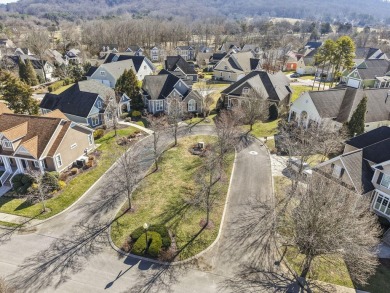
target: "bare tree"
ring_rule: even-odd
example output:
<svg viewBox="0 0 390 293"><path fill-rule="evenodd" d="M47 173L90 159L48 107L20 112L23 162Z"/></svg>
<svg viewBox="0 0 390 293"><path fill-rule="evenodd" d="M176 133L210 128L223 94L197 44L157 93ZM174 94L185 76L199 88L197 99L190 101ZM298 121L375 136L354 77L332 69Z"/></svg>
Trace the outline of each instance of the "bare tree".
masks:
<svg viewBox="0 0 390 293"><path fill-rule="evenodd" d="M197 185L199 189L196 195L196 199L206 210L206 218L204 227L208 227L210 220L210 214L215 204L217 198L218 192L214 189L215 185L219 182L222 176L223 169L219 163L217 155L211 150L206 155L203 159L203 163L196 175L196 179Z"/></svg>
<svg viewBox="0 0 390 293"><path fill-rule="evenodd" d="M118 192L119 195L125 192L128 200L128 207L129 211L132 211L132 193L134 189L140 180L139 175L139 166L135 149L130 152L127 148L117 147L117 149L111 151L115 158L119 158L116 161L116 165L113 169L114 176L113 177L115 181L115 186L119 189Z"/></svg>
<svg viewBox="0 0 390 293"><path fill-rule="evenodd" d="M45 67L45 57L46 59L45 53L47 49L50 49L51 45L50 41L50 37L46 31L36 30L38 31L31 31L28 35L25 43L28 48L38 57L40 65L41 65L43 74L43 77L46 83L47 77Z"/></svg>
<svg viewBox="0 0 390 293"><path fill-rule="evenodd" d="M227 152L233 150L238 139L240 134L238 127L238 121L240 120L240 116L234 111L229 111L223 110L220 114L215 121L216 127L217 139L215 147L215 150L217 154L220 165L223 166Z"/></svg>
<svg viewBox="0 0 390 293"><path fill-rule="evenodd" d="M335 256L345 260L350 275L353 280L361 284L365 284L367 280L375 271L377 264L376 251L375 249L379 242L380 228L376 217L370 210L369 199L353 193L339 184L320 175L315 174L307 186L301 186L293 192L294 200L288 209L283 209L283 214L277 215L283 219L279 224L283 226L282 238L285 244L297 247L300 254L305 255L298 277L299 284L302 288L315 259L320 258L324 261L328 261L331 267Z"/></svg>
<svg viewBox="0 0 390 293"><path fill-rule="evenodd" d="M178 131L179 127L180 120L181 120L183 116L183 112L182 105L180 100L176 98L170 98L167 102L168 106L167 113L167 121L170 129L174 138L174 146L178 145L177 144Z"/></svg>
<svg viewBox="0 0 390 293"><path fill-rule="evenodd" d="M118 121L118 116L120 105L119 101L120 99L119 95L115 94L115 97L113 97L108 95L104 98L105 112L106 121L106 125L114 130L115 136L116 137L117 137Z"/></svg>
<svg viewBox="0 0 390 293"><path fill-rule="evenodd" d="M28 195L31 201L39 201L42 205L42 212L47 212L46 204L46 200L52 196L52 192L59 189L58 180L55 176L51 174L46 172L42 172L39 170L32 170L32 169L28 171L27 176L30 176L32 180L32 187L28 191Z"/></svg>
<svg viewBox="0 0 390 293"><path fill-rule="evenodd" d="M269 103L265 94L261 91L257 91L252 89L249 92L246 97L242 99L240 107L242 112L242 119L244 123L250 126L249 130L247 134L253 130L253 126L256 122L261 121L266 121L269 117Z"/></svg>
<svg viewBox="0 0 390 293"><path fill-rule="evenodd" d="M151 115L148 118L149 127L153 132L153 156L154 160L155 170L156 172L158 169L158 161L160 156L160 152L158 150L158 145L160 138L161 133L166 129L167 122L166 121L165 117L155 117Z"/></svg>
<svg viewBox="0 0 390 293"><path fill-rule="evenodd" d="M200 94L202 98L201 103L202 110L204 117L205 117L209 116L210 112L210 108L213 103L214 103L214 100L212 96L213 89L212 84L208 83L206 79L201 79L197 84Z"/></svg>

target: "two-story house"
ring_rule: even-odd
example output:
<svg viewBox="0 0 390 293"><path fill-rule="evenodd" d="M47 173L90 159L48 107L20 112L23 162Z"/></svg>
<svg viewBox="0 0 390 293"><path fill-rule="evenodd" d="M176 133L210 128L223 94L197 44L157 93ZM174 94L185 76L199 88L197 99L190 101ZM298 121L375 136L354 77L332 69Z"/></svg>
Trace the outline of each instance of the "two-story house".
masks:
<svg viewBox="0 0 390 293"><path fill-rule="evenodd" d="M45 114L57 109L64 113L69 120L94 128L104 125L110 126L112 120L111 113L106 113L107 103L116 103L116 97L113 89L95 80L88 80L86 81L81 81L59 94L54 94L50 93L46 94L40 104L41 113ZM121 111L130 112L130 99L124 94L119 101L119 106L114 105L118 110L118 116L123 112Z"/></svg>
<svg viewBox="0 0 390 293"><path fill-rule="evenodd" d="M181 56L184 60L188 61L189 60L194 60L195 58L195 48L191 46L178 46L175 48L177 55Z"/></svg>
<svg viewBox="0 0 390 293"><path fill-rule="evenodd" d="M112 88L114 88L119 77L123 74L125 70L133 70L138 80L142 81L145 76L153 74L155 70L155 67L149 59L144 56L135 56L129 53L119 53L121 54L109 53L103 64L98 67L93 67L86 73L87 80L96 80Z"/></svg>
<svg viewBox="0 0 390 293"><path fill-rule="evenodd" d="M191 85L198 80L198 75L194 68L194 66L183 59L183 57L179 56L167 56L166 60L165 61L165 69L179 78L183 80L189 85Z"/></svg>
<svg viewBox="0 0 390 293"><path fill-rule="evenodd" d="M130 45L130 47L129 45L125 51L126 52L131 53L135 56L144 56L144 49L141 47L137 45Z"/></svg>
<svg viewBox="0 0 390 293"><path fill-rule="evenodd" d="M314 168L314 171L331 179L359 195L366 196L372 200L372 210L381 217L390 221L390 127L384 126L355 137L347 141L343 154L330 160L320 164Z"/></svg>
<svg viewBox="0 0 390 293"><path fill-rule="evenodd" d="M27 59L30 60L31 63L37 75L38 76L43 80L50 81L54 81L57 79L54 75L55 71L55 67L52 63L45 60L41 60L36 57L31 55L23 54L24 55L20 55L8 56L8 59L12 62L12 66L13 68L17 68L19 64L19 60L23 63L25 63Z"/></svg>
<svg viewBox="0 0 390 293"><path fill-rule="evenodd" d="M213 78L216 80L220 80L232 82L236 82L242 78L246 75L255 70L260 70L261 68L260 59L255 59L253 54L250 50L246 52L241 52L229 54L220 60L218 64L214 67L213 71Z"/></svg>
<svg viewBox="0 0 390 293"><path fill-rule="evenodd" d="M346 88L333 89L322 91L311 91L303 93L294 101L290 107L289 120L293 119L297 120L301 123L309 124L310 121L321 123L325 122L334 126L335 130L341 128L344 123L348 122L351 118L361 100L366 96L367 100L365 119L365 132L386 125L390 125L390 97L388 89L367 89L365 90L348 87Z"/></svg>
<svg viewBox="0 0 390 293"><path fill-rule="evenodd" d="M169 105L171 100L176 99L181 103L183 113L202 113L202 97L199 92L192 90L190 86L184 81L175 75L165 70L161 70L159 74L157 75L146 76L143 82L141 93L143 97L145 105L150 113L154 114L159 113L169 113Z"/></svg>
<svg viewBox="0 0 390 293"><path fill-rule="evenodd" d="M12 188L12 177L20 173L25 173L29 170L46 171L55 171L60 172L65 170L78 160L86 155L95 148L93 134L93 130L67 119L58 111L50 116L32 116L26 115L5 113L0 115L0 196Z"/></svg>
<svg viewBox="0 0 390 293"><path fill-rule="evenodd" d="M164 56L165 52L163 48L159 46L153 46L149 51L150 60L153 62L159 62L164 60Z"/></svg>
<svg viewBox="0 0 390 293"><path fill-rule="evenodd" d="M388 58L386 54L382 52L382 50L377 48L369 47L357 47L355 50L355 55L353 60L355 64L356 67L366 60L384 60L384 59L388 60Z"/></svg>

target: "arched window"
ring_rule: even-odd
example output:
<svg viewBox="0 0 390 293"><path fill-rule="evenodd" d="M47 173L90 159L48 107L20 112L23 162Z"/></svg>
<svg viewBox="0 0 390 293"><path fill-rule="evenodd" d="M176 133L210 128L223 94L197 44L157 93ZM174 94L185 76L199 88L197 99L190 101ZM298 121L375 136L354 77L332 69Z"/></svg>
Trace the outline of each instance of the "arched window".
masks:
<svg viewBox="0 0 390 293"><path fill-rule="evenodd" d="M196 102L196 101L192 99L188 102L188 112L192 112L196 111L196 105L197 107Z"/></svg>

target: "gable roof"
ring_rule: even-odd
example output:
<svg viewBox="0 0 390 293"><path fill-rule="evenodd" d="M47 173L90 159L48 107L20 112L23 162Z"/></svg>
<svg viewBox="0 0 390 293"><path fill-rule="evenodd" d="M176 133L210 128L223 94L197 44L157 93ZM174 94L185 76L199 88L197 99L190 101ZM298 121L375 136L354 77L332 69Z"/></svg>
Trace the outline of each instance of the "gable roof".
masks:
<svg viewBox="0 0 390 293"><path fill-rule="evenodd" d="M179 56L167 56L165 62L165 69L169 71L173 71L177 68L180 68L184 73L185 74L197 74L195 70L189 63L185 61L183 57Z"/></svg>
<svg viewBox="0 0 390 293"><path fill-rule="evenodd" d="M7 106L5 103L0 102L0 115L6 113L12 113L12 112Z"/></svg>
<svg viewBox="0 0 390 293"><path fill-rule="evenodd" d="M308 47L310 49L317 49L322 46L322 42L310 41L306 43L305 47Z"/></svg>
<svg viewBox="0 0 390 293"><path fill-rule="evenodd" d="M112 63L127 60L131 60L133 65L136 72L138 72L141 66L143 61L148 59L144 56L135 56L131 53L109 53L104 62L104 64ZM117 57L117 60L114 59L114 57Z"/></svg>
<svg viewBox="0 0 390 293"><path fill-rule="evenodd" d="M43 153L48 144L49 144L50 140L55 133L58 126L72 123L70 121L66 121L58 118L53 118L41 116L33 116L17 114L2 114L0 117L0 133L9 132L13 129L17 129L21 125L25 125L26 131L24 132L20 142L19 147L22 146L28 150L35 158L39 158Z"/></svg>
<svg viewBox="0 0 390 293"><path fill-rule="evenodd" d="M171 93L174 88L174 85L181 79L176 76L172 74L165 70L163 70L157 75L151 75L145 76L142 87L143 92L148 95L153 100L164 99Z"/></svg>
<svg viewBox="0 0 390 293"><path fill-rule="evenodd" d="M366 60L359 65L357 66L357 70L362 80L370 80L374 79L378 77L384 76L390 72L390 61L383 59L374 59L372 60Z"/></svg>
<svg viewBox="0 0 390 293"><path fill-rule="evenodd" d="M233 53L229 55L226 55L220 62L224 61L227 66L228 66L227 71L236 72L238 73L243 72L249 72L256 69L260 63L260 59L255 59L253 54L250 50L245 52L241 52Z"/></svg>
<svg viewBox="0 0 390 293"><path fill-rule="evenodd" d="M365 122L385 121L390 119L390 98L388 98L388 89L357 89L349 87L339 89L334 89L323 91L309 91L308 93L312 100L321 118L330 118L342 123L349 121L359 103L365 95L367 98L367 110Z"/></svg>
<svg viewBox="0 0 390 293"><path fill-rule="evenodd" d="M244 77L231 85L220 93L228 95L237 89L247 83L251 86L253 90L261 91L261 84L265 90L269 100L276 101L281 101L288 96L291 92L289 85L289 81L287 77L281 72L275 74L271 74L264 71L252 71Z"/></svg>
<svg viewBox="0 0 390 293"><path fill-rule="evenodd" d="M41 100L40 108L52 110L58 109L64 113L86 118L94 105L97 98L99 96L103 99L107 96L114 97L115 93L113 89L95 80L87 80L85 81L81 81L67 89L59 95L52 94L50 93L45 95L42 101Z"/></svg>
<svg viewBox="0 0 390 293"><path fill-rule="evenodd" d="M382 126L380 127L370 131L354 137L345 142L347 144L357 148L364 148L384 140L390 138L390 127L386 126Z"/></svg>
<svg viewBox="0 0 390 293"><path fill-rule="evenodd" d="M68 118L58 109L55 110L50 112L49 112L43 115L43 116L48 117L54 118L58 118L66 120L68 120Z"/></svg>
<svg viewBox="0 0 390 293"><path fill-rule="evenodd" d="M126 52L132 52L143 51L143 50L140 46L136 45L129 45L131 46L127 46Z"/></svg>
<svg viewBox="0 0 390 293"><path fill-rule="evenodd" d="M127 59L129 60L125 60L109 63L105 63L99 66L94 72L91 76L96 72L105 71L107 72L117 80L124 72L125 70L129 70L131 69L136 73L137 73L140 66L139 65L137 70L134 63L132 59Z"/></svg>
<svg viewBox="0 0 390 293"><path fill-rule="evenodd" d="M355 59L369 59L373 54L379 50L378 48L366 47L357 47L355 51Z"/></svg>

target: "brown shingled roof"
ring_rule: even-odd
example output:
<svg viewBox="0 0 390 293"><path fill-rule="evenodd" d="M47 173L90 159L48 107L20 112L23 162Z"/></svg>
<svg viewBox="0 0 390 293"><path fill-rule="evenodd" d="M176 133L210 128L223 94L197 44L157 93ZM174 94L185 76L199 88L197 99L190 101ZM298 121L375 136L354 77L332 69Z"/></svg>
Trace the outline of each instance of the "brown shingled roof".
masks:
<svg viewBox="0 0 390 293"><path fill-rule="evenodd" d="M47 156L52 157L53 157L55 153L62 141L65 135L71 124L70 120L69 122L68 120L63 126L58 135L57 136L56 140L54 142L47 155Z"/></svg>
<svg viewBox="0 0 390 293"><path fill-rule="evenodd" d="M34 137L28 140L23 142L22 146L26 149L27 149L30 154L35 158L38 158L38 136L34 136Z"/></svg>
<svg viewBox="0 0 390 293"><path fill-rule="evenodd" d="M26 135L27 133L28 126L28 122L26 121L21 124L14 126L8 129L2 131L2 133L8 140L13 141L22 137Z"/></svg>
<svg viewBox="0 0 390 293"><path fill-rule="evenodd" d="M0 115L6 113L12 113L12 111L7 107L5 103L0 102Z"/></svg>
<svg viewBox="0 0 390 293"><path fill-rule="evenodd" d="M63 112L58 109L55 110L50 112L43 115L44 117L57 118L68 120L69 120L65 115Z"/></svg>

